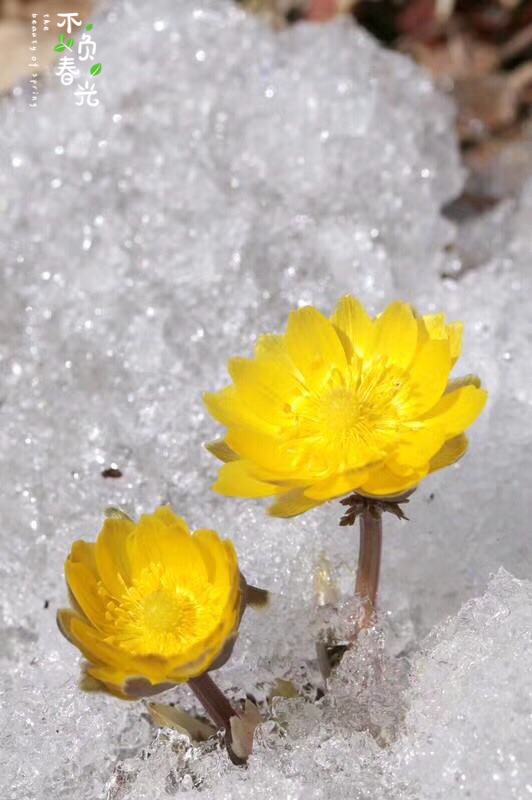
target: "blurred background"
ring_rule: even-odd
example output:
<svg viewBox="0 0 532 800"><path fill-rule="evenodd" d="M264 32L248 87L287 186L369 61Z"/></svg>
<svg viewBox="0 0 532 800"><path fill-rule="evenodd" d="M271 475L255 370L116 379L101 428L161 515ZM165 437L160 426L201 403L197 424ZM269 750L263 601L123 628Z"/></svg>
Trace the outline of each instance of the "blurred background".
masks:
<svg viewBox="0 0 532 800"><path fill-rule="evenodd" d="M532 132L530 118L532 98L532 0L239 0L249 12L261 16L275 29L280 30L305 19L324 23L338 15L351 15L384 45L410 55L430 73L438 85L452 96L457 106L457 129L465 163L471 173L462 196L448 212L458 218L488 209L503 197L514 195L532 169ZM9 92L19 78L30 72L27 62L28 32L32 13L53 15L74 10L74 5L66 0L0 0L0 93ZM52 46L56 38L56 30L41 35L40 71L48 69L58 57ZM75 9L83 19L111 5L111 1L76 0Z"/></svg>

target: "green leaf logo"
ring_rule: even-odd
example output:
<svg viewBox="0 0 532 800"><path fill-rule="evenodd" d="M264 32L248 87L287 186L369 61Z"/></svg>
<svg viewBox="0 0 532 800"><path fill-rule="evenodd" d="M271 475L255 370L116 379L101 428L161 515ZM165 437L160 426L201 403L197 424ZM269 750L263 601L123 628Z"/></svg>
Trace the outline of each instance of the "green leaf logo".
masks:
<svg viewBox="0 0 532 800"><path fill-rule="evenodd" d="M90 74L93 76L99 75L102 71L102 67L101 63L98 63L93 65L90 69Z"/></svg>
<svg viewBox="0 0 532 800"><path fill-rule="evenodd" d="M59 52L61 52L65 50L65 45L63 44L58 44L54 47L54 51Z"/></svg>
<svg viewBox="0 0 532 800"><path fill-rule="evenodd" d="M86 26L86 30L88 31L92 30L93 26L93 25L94 24L90 23Z"/></svg>
<svg viewBox="0 0 532 800"><path fill-rule="evenodd" d="M74 40L75 39L71 38L66 42L66 46L69 48L72 48L74 44Z"/></svg>
<svg viewBox="0 0 532 800"><path fill-rule="evenodd" d="M65 39L65 34L60 34L59 38L59 42L62 43L64 43Z"/></svg>

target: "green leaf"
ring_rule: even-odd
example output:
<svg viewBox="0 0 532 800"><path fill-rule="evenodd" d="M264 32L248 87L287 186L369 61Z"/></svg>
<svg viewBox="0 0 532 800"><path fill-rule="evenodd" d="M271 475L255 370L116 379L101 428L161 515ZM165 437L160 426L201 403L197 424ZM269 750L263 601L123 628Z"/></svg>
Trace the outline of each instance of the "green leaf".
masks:
<svg viewBox="0 0 532 800"><path fill-rule="evenodd" d="M54 47L54 51L59 52L61 52L65 50L65 45L63 44L59 44Z"/></svg>
<svg viewBox="0 0 532 800"><path fill-rule="evenodd" d="M90 75L95 76L101 73L102 69L102 67L101 63L98 63L93 65L90 69Z"/></svg>
<svg viewBox="0 0 532 800"><path fill-rule="evenodd" d="M88 31L92 30L93 26L93 25L94 24L90 23L86 26L86 30Z"/></svg>
<svg viewBox="0 0 532 800"><path fill-rule="evenodd" d="M65 41L65 34L60 34L59 38L59 42L62 43Z"/></svg>
<svg viewBox="0 0 532 800"><path fill-rule="evenodd" d="M75 42L73 38L71 38L67 41L66 46L70 48L72 48L73 47Z"/></svg>

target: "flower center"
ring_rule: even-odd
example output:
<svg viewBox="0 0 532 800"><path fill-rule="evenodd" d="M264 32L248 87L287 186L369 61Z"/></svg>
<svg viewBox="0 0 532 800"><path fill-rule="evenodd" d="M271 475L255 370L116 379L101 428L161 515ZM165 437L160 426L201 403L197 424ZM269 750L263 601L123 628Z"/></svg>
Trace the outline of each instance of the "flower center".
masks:
<svg viewBox="0 0 532 800"><path fill-rule="evenodd" d="M191 633L195 630L195 625L197 617L197 602L194 598L176 590L174 594L164 591L156 590L144 598L142 605L143 622L147 629L155 636L164 636L170 631L174 630Z"/></svg>
<svg viewBox="0 0 532 800"><path fill-rule="evenodd" d="M157 655L163 657L178 655L209 635L218 624L223 608L223 598L210 586L195 583L193 576L178 575L160 564L149 564L123 593L122 598L110 600L106 609L107 642L126 650L132 655Z"/></svg>
<svg viewBox="0 0 532 800"><path fill-rule="evenodd" d="M292 456L313 469L324 474L340 470L357 468L383 458L388 448L396 439L407 410L407 401L410 391L405 374L395 366L379 358L361 365L351 365L345 370L333 369L318 390L300 397L290 407L291 423L288 434L288 451Z"/></svg>
<svg viewBox="0 0 532 800"><path fill-rule="evenodd" d="M351 389L342 386L336 387L324 394L321 398L323 416L330 428L342 433L345 435L355 427L361 420L363 414L357 393Z"/></svg>

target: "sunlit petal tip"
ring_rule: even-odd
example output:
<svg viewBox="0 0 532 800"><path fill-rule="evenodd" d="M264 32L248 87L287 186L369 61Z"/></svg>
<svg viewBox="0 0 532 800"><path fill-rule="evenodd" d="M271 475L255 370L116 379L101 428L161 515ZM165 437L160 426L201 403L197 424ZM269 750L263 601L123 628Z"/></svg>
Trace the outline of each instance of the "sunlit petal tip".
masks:
<svg viewBox="0 0 532 800"><path fill-rule="evenodd" d="M218 419L218 393L212 392L203 392L202 397L203 403L211 414L213 416Z"/></svg>
<svg viewBox="0 0 532 800"><path fill-rule="evenodd" d="M172 508L168 505L164 505L157 508L153 516L155 517L168 527L176 526L184 531L185 533L190 534L190 531L188 525L183 517L176 515ZM147 515L148 520L151 515Z"/></svg>
<svg viewBox="0 0 532 800"><path fill-rule="evenodd" d="M251 362L251 360L240 356L236 356L229 359L228 364L228 370L229 374L235 383L237 383L239 379L245 375L246 366Z"/></svg>
<svg viewBox="0 0 532 800"><path fill-rule="evenodd" d="M302 489L295 489L281 495L277 501L267 508L268 516L286 518L297 516L323 503L325 501L310 498L305 496Z"/></svg>
<svg viewBox="0 0 532 800"><path fill-rule="evenodd" d="M154 696L175 687L175 683L170 681L154 684L144 677L132 677L126 679L122 687L122 691L125 696L133 699L137 699Z"/></svg>
<svg viewBox="0 0 532 800"><path fill-rule="evenodd" d="M66 578L75 608L59 610L57 617L58 625L64 636L80 650L88 663L85 670L87 681L97 682L93 687L126 699L154 694L207 672L223 652L228 655L236 638L245 600L236 551L232 543L212 531L191 532L185 521L168 506L161 506L152 514L144 514L138 523L107 519L94 545L76 542L66 564ZM90 560L91 548L95 549L94 570Z"/></svg>
<svg viewBox="0 0 532 800"><path fill-rule="evenodd" d="M109 519L117 519L126 520L130 522L133 522L132 518L124 511L121 508L113 506L107 506L104 512L104 516Z"/></svg>
<svg viewBox="0 0 532 800"><path fill-rule="evenodd" d="M60 632L69 642L74 643L72 635L70 631L70 622L73 611L70 609L62 608L57 611L56 618L56 622Z"/></svg>
<svg viewBox="0 0 532 800"><path fill-rule="evenodd" d="M371 348L374 335L374 325L370 316L359 301L351 295L345 295L338 303L331 319L346 350L347 357L351 359L354 354L360 358Z"/></svg>
<svg viewBox="0 0 532 800"><path fill-rule="evenodd" d="M269 497L279 493L281 490L276 486L270 483L255 478L249 471L247 462L243 460L236 460L224 464L219 471L218 478L213 487L214 491L225 496L234 497L249 497L254 498Z"/></svg>
<svg viewBox="0 0 532 800"><path fill-rule="evenodd" d="M205 448L213 455L221 461L225 463L239 459L239 457L227 444L222 438L205 444Z"/></svg>
<svg viewBox="0 0 532 800"><path fill-rule="evenodd" d="M459 378L455 378L450 381L447 386L445 393L447 394L463 387L468 386L473 386L477 388L481 388L481 379L477 376L472 374L468 374Z"/></svg>
<svg viewBox="0 0 532 800"><path fill-rule="evenodd" d="M209 412L217 421L226 426L230 424L232 418L231 409L234 402L234 387L228 385L217 392L204 393L202 398L205 406Z"/></svg>
<svg viewBox="0 0 532 800"><path fill-rule="evenodd" d="M94 692L106 692L106 687L102 682L97 680L91 676L88 672L82 673L79 683L79 687L81 690L89 693Z"/></svg>
<svg viewBox="0 0 532 800"><path fill-rule="evenodd" d="M442 447L430 461L429 470L432 472L442 469L455 463L463 457L467 451L469 444L467 437L462 433L444 443Z"/></svg>

